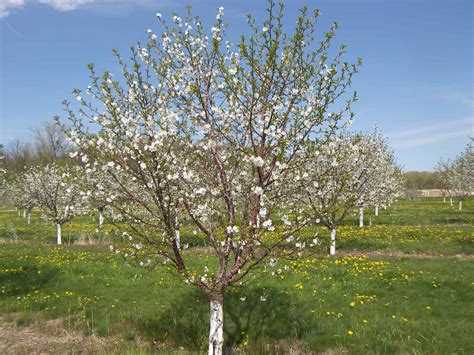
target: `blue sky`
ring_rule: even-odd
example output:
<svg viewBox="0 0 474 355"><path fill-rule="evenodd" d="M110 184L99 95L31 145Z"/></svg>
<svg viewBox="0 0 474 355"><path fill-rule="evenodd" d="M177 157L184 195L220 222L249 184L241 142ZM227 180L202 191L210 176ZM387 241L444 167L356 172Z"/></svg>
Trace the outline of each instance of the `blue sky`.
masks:
<svg viewBox="0 0 474 355"><path fill-rule="evenodd" d="M341 26L336 43L347 43L349 58L362 57L364 64L353 85L360 97L354 109L357 114L353 128L359 130L370 130L376 123L389 139L400 163L407 170L431 170L440 157L453 157L465 148L469 136L474 136L474 62L473 58L474 28L474 2L470 0L402 0L398 1L366 0L353 0L291 1L287 0L286 21L292 25L302 4L321 9L320 31L324 32L335 19ZM4 144L14 138L28 139L30 130L62 112L61 100L72 99L71 90L88 86L86 63L94 62L98 70L112 70L117 67L111 54L112 48L117 48L123 53L138 40L145 40L148 27L157 31L159 27L155 15L156 11L169 18L173 12L184 13L184 5L190 3L198 15L211 27L217 6L224 6L231 39L237 41L239 35L246 32L245 14L250 12L258 19L264 18L266 1L256 0L200 1L140 0L0 0L0 123L0 142Z"/></svg>

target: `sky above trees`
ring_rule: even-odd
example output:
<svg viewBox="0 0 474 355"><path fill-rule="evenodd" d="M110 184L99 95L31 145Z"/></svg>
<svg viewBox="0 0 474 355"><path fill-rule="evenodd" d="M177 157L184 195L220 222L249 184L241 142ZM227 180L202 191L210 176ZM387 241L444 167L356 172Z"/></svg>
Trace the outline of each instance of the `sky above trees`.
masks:
<svg viewBox="0 0 474 355"><path fill-rule="evenodd" d="M326 31L335 19L341 26L335 43L348 44L348 59L362 58L364 63L353 84L359 95L359 100L353 107L357 115L352 128L359 130L371 130L376 123L393 146L399 162L407 170L432 170L441 156L447 158L454 157L468 143L468 137L474 135L473 44L473 20L474 6L471 1L377 1L373 0L351 1L287 1L285 24L291 29L302 5L321 8L319 33ZM251 12L257 21L265 17L266 1L243 1L97 0L6 0L0 6L1 55L0 74L0 143L6 143L13 138L30 138L30 129L62 112L61 100L75 98L70 94L73 88L84 88L87 84L87 63L94 62L98 71L119 69L111 53L112 48L118 48L124 55L128 54L127 48L138 40L145 41L147 28L159 31L155 13L159 12L169 19L173 12L183 15L185 3L193 4L193 13L199 15L210 30L214 19L216 7L225 6L224 18L229 24L229 36L236 42L247 30L244 14Z"/></svg>

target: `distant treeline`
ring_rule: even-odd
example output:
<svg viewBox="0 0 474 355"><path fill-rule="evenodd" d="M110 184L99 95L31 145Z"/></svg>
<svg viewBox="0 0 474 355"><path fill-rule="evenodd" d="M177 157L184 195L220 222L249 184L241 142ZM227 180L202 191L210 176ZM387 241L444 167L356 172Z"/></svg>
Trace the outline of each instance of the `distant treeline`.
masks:
<svg viewBox="0 0 474 355"><path fill-rule="evenodd" d="M405 172L404 174L406 182L406 189L437 189L442 188L437 180L438 173L434 172L422 171L411 171L409 172Z"/></svg>
<svg viewBox="0 0 474 355"><path fill-rule="evenodd" d="M49 163L67 160L69 157L68 153L72 150L66 136L59 126L52 122L45 122L42 126L31 130L31 134L29 138L24 140L16 139L10 141L4 145L0 145L0 169L4 169L10 173L20 172L29 166L38 165L45 165Z"/></svg>

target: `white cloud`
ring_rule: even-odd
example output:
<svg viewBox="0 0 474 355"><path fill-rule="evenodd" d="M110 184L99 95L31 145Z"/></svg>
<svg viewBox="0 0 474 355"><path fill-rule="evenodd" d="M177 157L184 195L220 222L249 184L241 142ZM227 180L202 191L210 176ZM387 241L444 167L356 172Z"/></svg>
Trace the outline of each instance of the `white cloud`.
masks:
<svg viewBox="0 0 474 355"><path fill-rule="evenodd" d="M0 0L0 18L2 18L6 17L10 14L10 10L13 8L20 8L25 5L26 1L27 0Z"/></svg>
<svg viewBox="0 0 474 355"><path fill-rule="evenodd" d="M96 0L39 0L39 3L42 4L48 5L55 9L59 11L71 11L76 9L84 5L86 5L94 2Z"/></svg>
<svg viewBox="0 0 474 355"><path fill-rule="evenodd" d="M86 9L95 11L99 13L110 13L125 14L129 12L132 8L137 7L151 8L155 9L174 6L178 2L174 0L95 0L0 0L0 19L9 16L11 9L24 7L30 4L41 4L62 12L80 9Z"/></svg>
<svg viewBox="0 0 474 355"><path fill-rule="evenodd" d="M434 133L448 129L458 129L461 127L465 128L467 126L472 125L474 118L467 117L469 118L458 119L456 120L447 120L446 122L430 123L420 127L411 128L406 130L391 133L387 134L388 137L395 140L398 139L402 139L406 137L430 134Z"/></svg>
<svg viewBox="0 0 474 355"><path fill-rule="evenodd" d="M393 148L404 148L427 145L445 141L450 139L466 137L474 135L474 117L459 119L446 122L428 125L398 132L395 132L388 135L392 142Z"/></svg>
<svg viewBox="0 0 474 355"><path fill-rule="evenodd" d="M464 130L460 131L457 131L434 134L428 136L422 137L416 137L414 138L396 142L393 144L394 148L404 148L420 146L441 142L450 139L466 137L470 135Z"/></svg>
<svg viewBox="0 0 474 355"><path fill-rule="evenodd" d="M443 100L448 101L462 105L470 109L474 109L474 91L470 90L463 90L448 88L439 88L434 91L433 95L433 99L438 100Z"/></svg>

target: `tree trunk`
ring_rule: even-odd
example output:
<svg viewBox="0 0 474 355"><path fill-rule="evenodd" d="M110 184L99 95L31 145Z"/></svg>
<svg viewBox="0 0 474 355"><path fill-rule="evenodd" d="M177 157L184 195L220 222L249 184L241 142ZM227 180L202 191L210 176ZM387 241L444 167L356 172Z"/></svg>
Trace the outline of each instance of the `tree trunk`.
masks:
<svg viewBox="0 0 474 355"><path fill-rule="evenodd" d="M23 218L26 218L26 209L24 209L23 212Z"/></svg>
<svg viewBox="0 0 474 355"><path fill-rule="evenodd" d="M21 211L17 208L16 207L17 213L18 214L16 215L21 216Z"/></svg>
<svg viewBox="0 0 474 355"><path fill-rule="evenodd" d="M223 323L224 319L223 308L223 297L221 296L215 298L211 298L210 303L210 323L209 342L208 355L222 355L224 339L223 334Z"/></svg>
<svg viewBox="0 0 474 355"><path fill-rule="evenodd" d="M462 205L463 201L461 199L459 202L459 211L462 211Z"/></svg>
<svg viewBox="0 0 474 355"><path fill-rule="evenodd" d="M57 245L61 245L62 244L61 235L61 225L62 224L58 223L56 225L56 233L57 241Z"/></svg>
<svg viewBox="0 0 474 355"><path fill-rule="evenodd" d="M360 214L359 217L359 227L363 227L364 225L364 209L362 208L360 208L359 213Z"/></svg>
<svg viewBox="0 0 474 355"><path fill-rule="evenodd" d="M453 200L451 196L450 199L450 206L453 207Z"/></svg>
<svg viewBox="0 0 474 355"><path fill-rule="evenodd" d="M28 209L27 218L27 224L30 225L31 213L30 209L29 211Z"/></svg>
<svg viewBox="0 0 474 355"><path fill-rule="evenodd" d="M104 209L100 208L98 209L99 215L99 227L102 227L104 221L103 210Z"/></svg>
<svg viewBox="0 0 474 355"><path fill-rule="evenodd" d="M443 203L446 203L446 196L443 196Z"/></svg>
<svg viewBox="0 0 474 355"><path fill-rule="evenodd" d="M334 227L334 229L331 229L330 236L330 254L331 256L335 256L336 254L336 237L337 231Z"/></svg>
<svg viewBox="0 0 474 355"><path fill-rule="evenodd" d="M377 206L375 206L375 216L378 216L379 214L379 207Z"/></svg>

